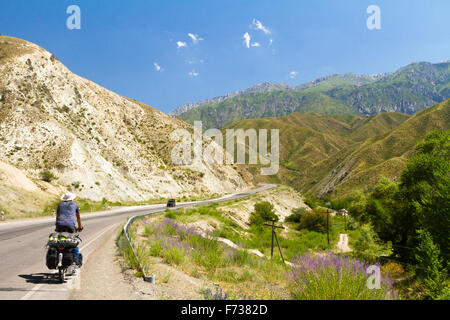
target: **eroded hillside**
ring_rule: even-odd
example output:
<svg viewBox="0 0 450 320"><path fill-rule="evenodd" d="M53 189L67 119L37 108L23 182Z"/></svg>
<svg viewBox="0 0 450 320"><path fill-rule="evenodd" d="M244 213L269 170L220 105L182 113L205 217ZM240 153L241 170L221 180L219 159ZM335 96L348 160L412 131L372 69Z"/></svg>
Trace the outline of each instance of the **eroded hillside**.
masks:
<svg viewBox="0 0 450 320"><path fill-rule="evenodd" d="M1 160L24 174L39 191L55 194L71 188L81 197L95 200L130 201L148 199L154 197L222 193L244 188L246 184L239 173L230 166L200 164L178 167L171 165L170 155L175 142L170 142L170 135L175 129L183 128L192 131L189 125L134 100L123 97L71 72L53 55L37 45L11 37L0 36L0 150ZM2 207L7 207L14 197L7 196L15 186L0 179ZM41 183L44 171L52 178L51 184Z"/></svg>

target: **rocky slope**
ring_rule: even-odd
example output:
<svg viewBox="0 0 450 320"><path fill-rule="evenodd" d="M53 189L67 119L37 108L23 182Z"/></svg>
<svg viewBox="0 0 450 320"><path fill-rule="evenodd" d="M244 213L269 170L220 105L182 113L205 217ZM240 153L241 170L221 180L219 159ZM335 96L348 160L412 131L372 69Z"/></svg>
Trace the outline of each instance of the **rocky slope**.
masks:
<svg viewBox="0 0 450 320"><path fill-rule="evenodd" d="M202 100L197 102L190 102L183 105L175 109L168 114L172 116L177 116L185 112L200 106L212 104L215 104L234 97L252 93L257 93L268 92L276 90L293 90L294 88L287 85L283 83L279 84L270 83L266 82L267 83L258 84L247 89L230 93L225 95L209 99Z"/></svg>
<svg viewBox="0 0 450 320"><path fill-rule="evenodd" d="M129 201L187 194L201 194L222 193L247 187L239 173L229 166L201 164L185 166L173 166L170 157L175 142L170 141L170 134L177 129L182 128L192 131L191 127L182 121L166 115L146 105L119 95L72 73L53 55L37 45L11 37L0 36L0 149L1 161L7 164L0 166L0 176L5 176L12 170L17 170L36 187L36 191L56 194L70 188L81 197L96 200ZM18 197L8 196L17 183L4 178L0 180L0 207L8 207ZM41 181L46 174L45 180L51 180L51 184ZM27 188L22 188L24 194Z"/></svg>
<svg viewBox="0 0 450 320"><path fill-rule="evenodd" d="M443 101L450 97L450 61L443 62L434 64L425 62L413 63L400 69L394 73L387 75L375 82L356 88L338 88L328 91L327 95L347 105L349 105L360 113L366 115L371 115L383 112L400 112L409 114L413 114L427 107Z"/></svg>
<svg viewBox="0 0 450 320"><path fill-rule="evenodd" d="M284 116L294 112L307 113L318 113L330 115L343 114L355 114L367 116L384 112L399 112L409 114L413 114L427 107L440 102L450 97L450 61L432 64L425 62L413 63L392 73L373 75L359 75L347 74L328 76L299 86L267 85L268 89L260 91L246 92L230 97L225 97L217 102L197 106L178 115L179 118L191 123L196 120L203 120L204 128L215 127L221 128L242 119Z"/></svg>

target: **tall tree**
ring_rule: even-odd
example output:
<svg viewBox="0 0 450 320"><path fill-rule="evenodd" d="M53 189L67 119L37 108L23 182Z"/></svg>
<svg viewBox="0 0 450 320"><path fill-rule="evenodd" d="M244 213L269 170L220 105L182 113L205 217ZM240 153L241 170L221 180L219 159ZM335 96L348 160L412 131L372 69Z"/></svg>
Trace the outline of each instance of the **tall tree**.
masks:
<svg viewBox="0 0 450 320"><path fill-rule="evenodd" d="M430 234L434 243L438 245L446 261L448 260L450 237L450 130L444 131L438 130L430 133L426 136L423 142L418 144L416 148L417 154L409 160L407 166L401 176L399 188L399 196L404 205L403 219L403 223L408 223L408 229L405 234L406 242L417 245L417 239L416 230L420 229L427 230Z"/></svg>

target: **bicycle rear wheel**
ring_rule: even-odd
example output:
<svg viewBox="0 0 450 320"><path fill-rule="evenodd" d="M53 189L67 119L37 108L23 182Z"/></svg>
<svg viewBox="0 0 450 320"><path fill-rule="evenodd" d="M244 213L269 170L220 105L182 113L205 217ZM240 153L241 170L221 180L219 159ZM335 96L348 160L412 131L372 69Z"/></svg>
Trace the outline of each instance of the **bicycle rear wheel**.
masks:
<svg viewBox="0 0 450 320"><path fill-rule="evenodd" d="M58 278L60 283L63 283L65 279L65 270L62 268L58 268Z"/></svg>

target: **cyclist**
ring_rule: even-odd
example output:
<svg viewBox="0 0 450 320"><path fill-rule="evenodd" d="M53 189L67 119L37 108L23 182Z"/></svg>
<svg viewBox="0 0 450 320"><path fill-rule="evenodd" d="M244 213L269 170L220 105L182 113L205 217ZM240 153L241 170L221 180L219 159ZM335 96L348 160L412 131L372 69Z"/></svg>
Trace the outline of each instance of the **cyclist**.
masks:
<svg viewBox="0 0 450 320"><path fill-rule="evenodd" d="M66 192L61 198L62 201L58 204L56 215L56 227L55 232L61 232L74 233L77 231L82 231L83 229L81 221L80 212L79 208L76 202L72 201L76 198L76 195L70 192ZM81 266L82 262L82 256L79 252L78 246L76 247L74 253L74 260L78 261L78 265ZM76 229L76 223L78 226Z"/></svg>
<svg viewBox="0 0 450 320"><path fill-rule="evenodd" d="M80 212L77 203L73 201L76 197L76 195L70 192L66 192L61 198L62 201L58 204L56 215L56 232L66 232L73 233L76 231L81 231L83 228L81 222ZM78 228L75 228L76 223L78 224Z"/></svg>

